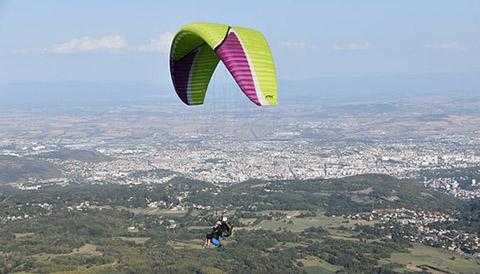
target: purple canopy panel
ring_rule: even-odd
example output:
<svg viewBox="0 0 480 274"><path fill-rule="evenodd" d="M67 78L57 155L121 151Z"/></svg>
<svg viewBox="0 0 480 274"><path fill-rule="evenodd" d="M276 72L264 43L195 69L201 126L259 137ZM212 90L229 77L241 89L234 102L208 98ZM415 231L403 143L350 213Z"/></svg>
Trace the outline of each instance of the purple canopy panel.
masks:
<svg viewBox="0 0 480 274"><path fill-rule="evenodd" d="M192 69L195 58L198 50L194 50L185 56L180 59L181 60L175 61L171 60L170 65L172 80L176 89L176 91L181 100L186 104L189 105L188 98L188 86L190 79L190 73Z"/></svg>
<svg viewBox="0 0 480 274"><path fill-rule="evenodd" d="M220 46L217 47L216 52L217 56L220 58L230 72L241 89L249 99L257 105L261 105L257 97L254 80L246 54L237 36L234 32L230 32Z"/></svg>

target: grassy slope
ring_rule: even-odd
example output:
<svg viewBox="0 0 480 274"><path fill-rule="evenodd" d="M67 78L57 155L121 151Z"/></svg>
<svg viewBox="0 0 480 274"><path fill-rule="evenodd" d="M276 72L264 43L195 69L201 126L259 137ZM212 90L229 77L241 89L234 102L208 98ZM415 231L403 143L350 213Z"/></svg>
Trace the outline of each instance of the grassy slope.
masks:
<svg viewBox="0 0 480 274"><path fill-rule="evenodd" d="M421 270L419 266L432 266L436 268L444 270L445 272L456 273L472 274L480 272L480 265L473 261L465 258L454 253L439 249L421 246L417 246L411 249L410 248L410 253L393 253L390 261L407 266L408 269L420 271ZM455 256L454 260L450 259Z"/></svg>

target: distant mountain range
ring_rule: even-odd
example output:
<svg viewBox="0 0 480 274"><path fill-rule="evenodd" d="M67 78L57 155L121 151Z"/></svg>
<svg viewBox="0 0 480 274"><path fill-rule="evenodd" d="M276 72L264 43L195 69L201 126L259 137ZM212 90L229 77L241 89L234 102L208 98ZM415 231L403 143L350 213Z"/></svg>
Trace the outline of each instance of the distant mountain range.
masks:
<svg viewBox="0 0 480 274"><path fill-rule="evenodd" d="M349 101L379 99L396 99L420 96L450 95L471 96L480 96L480 72L474 73L453 74L449 73L440 74L400 75L359 77L325 77L295 81L281 81L281 97L303 99L309 101L318 99L329 100Z"/></svg>
<svg viewBox="0 0 480 274"><path fill-rule="evenodd" d="M0 105L87 105L92 105L118 103L119 104L156 98L168 98L166 92L160 90L160 87L151 84L139 83L108 83L86 82L25 82L23 83L18 83L0 84Z"/></svg>
<svg viewBox="0 0 480 274"><path fill-rule="evenodd" d="M480 89L480 80L480 73L463 73L459 74L445 73L413 75L353 77L324 77L301 80L280 80L279 85L280 100L284 102L349 101L357 101L385 99L396 99L420 96L445 95L478 96ZM0 83L0 105L75 105L118 104L156 100L162 102L173 100L177 100L171 86L148 83L108 83L86 82L23 82L21 83ZM227 87L228 91L236 89L233 82L226 85L212 83L208 92L218 93L211 100L215 100L221 91L217 91L218 87Z"/></svg>

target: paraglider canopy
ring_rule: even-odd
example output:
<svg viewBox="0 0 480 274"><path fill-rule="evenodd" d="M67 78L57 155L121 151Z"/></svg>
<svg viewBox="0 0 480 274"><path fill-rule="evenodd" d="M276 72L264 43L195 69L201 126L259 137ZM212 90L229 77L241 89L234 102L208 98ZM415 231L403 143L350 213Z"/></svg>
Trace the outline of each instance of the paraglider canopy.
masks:
<svg viewBox="0 0 480 274"><path fill-rule="evenodd" d="M263 34L255 30L236 26L231 27L225 24L207 23L192 23L182 27L173 40L170 53L170 71L175 90L180 99L187 105L199 105L203 104L208 85L216 67L220 60L223 62L244 94L254 103L259 106L272 106L277 104L277 83L275 67L271 51Z"/></svg>

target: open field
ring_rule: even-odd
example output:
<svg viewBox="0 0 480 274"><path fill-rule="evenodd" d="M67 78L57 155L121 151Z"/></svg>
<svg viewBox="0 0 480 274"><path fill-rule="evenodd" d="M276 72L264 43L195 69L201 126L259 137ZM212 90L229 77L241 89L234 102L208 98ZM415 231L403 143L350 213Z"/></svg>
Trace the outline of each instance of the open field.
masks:
<svg viewBox="0 0 480 274"><path fill-rule="evenodd" d="M302 260L301 261L304 266L306 272L310 274L318 273L319 274L327 274L334 273L342 268L337 266L332 265L327 262L316 257L309 256Z"/></svg>
<svg viewBox="0 0 480 274"><path fill-rule="evenodd" d="M184 210L159 209L161 208L128 208L120 206L116 208L119 209L125 210L137 215L139 214L148 215L156 215L175 216L183 216L188 212Z"/></svg>
<svg viewBox="0 0 480 274"><path fill-rule="evenodd" d="M480 272L480 265L474 261L465 258L455 253L433 248L421 246L417 246L410 249L410 253L393 253L390 262L398 263L406 266L406 268L412 271L427 271L430 273L456 273L475 274Z"/></svg>
<svg viewBox="0 0 480 274"><path fill-rule="evenodd" d="M264 220L254 228L260 228L270 230L276 230L280 228L290 230L294 232L300 232L310 227L318 227L320 226L325 228L328 230L336 230L341 227L350 228L357 224L367 224L371 225L374 222L370 222L361 220L349 220L345 218L341 217L330 217L320 213L313 217L295 218L287 213L287 217L279 219L271 220Z"/></svg>

